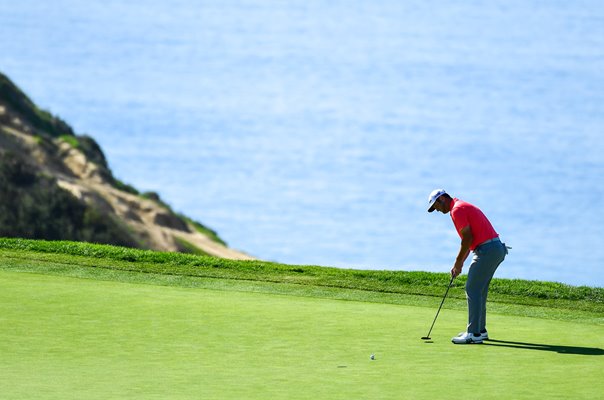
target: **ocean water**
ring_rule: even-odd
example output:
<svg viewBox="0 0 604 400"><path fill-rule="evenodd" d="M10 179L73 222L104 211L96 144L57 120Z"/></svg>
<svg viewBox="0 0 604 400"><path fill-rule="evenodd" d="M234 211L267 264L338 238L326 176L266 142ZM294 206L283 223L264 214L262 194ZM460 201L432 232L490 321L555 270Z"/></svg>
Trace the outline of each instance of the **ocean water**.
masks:
<svg viewBox="0 0 604 400"><path fill-rule="evenodd" d="M91 135L100 143L116 176L144 191L155 190L176 209L215 229L232 246L262 259L291 263L374 269L450 271L460 243L449 216L426 212L427 194L438 186L482 208L511 250L497 277L550 280L580 285L604 286L602 233L604 224L602 210L604 166L604 3L595 0L561 1L381 1L377 2L312 0L278 1L239 0L229 1L153 0L144 2L59 0L54 2L0 0L0 68L31 96L36 103L69 122L78 133Z"/></svg>

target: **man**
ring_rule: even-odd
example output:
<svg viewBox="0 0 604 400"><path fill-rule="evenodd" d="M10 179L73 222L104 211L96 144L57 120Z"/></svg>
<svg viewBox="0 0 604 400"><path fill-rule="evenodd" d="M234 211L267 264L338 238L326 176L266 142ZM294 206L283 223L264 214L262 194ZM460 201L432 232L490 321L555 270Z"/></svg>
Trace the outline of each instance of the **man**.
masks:
<svg viewBox="0 0 604 400"><path fill-rule="evenodd" d="M465 289L468 303L468 323L466 331L451 339L454 344L466 344L481 343L489 338L486 328L486 303L489 285L496 270L507 254L507 247L500 240L498 235L489 221L479 208L456 198L452 198L442 188L430 192L428 212L438 211L444 214L450 213L454 225L461 239L461 245L451 272L453 279L461 274L463 265L468 256L470 251L475 252L469 270Z"/></svg>

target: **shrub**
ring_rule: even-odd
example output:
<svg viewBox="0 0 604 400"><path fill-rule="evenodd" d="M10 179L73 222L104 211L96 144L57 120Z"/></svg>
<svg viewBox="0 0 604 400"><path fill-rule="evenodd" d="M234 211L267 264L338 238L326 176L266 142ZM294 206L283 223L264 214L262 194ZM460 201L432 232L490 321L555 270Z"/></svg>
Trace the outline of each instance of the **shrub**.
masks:
<svg viewBox="0 0 604 400"><path fill-rule="evenodd" d="M137 243L124 226L75 198L67 191L60 188L52 178L37 174L34 168L14 154L6 151L0 159L0 236L36 239L84 241L138 247Z"/></svg>

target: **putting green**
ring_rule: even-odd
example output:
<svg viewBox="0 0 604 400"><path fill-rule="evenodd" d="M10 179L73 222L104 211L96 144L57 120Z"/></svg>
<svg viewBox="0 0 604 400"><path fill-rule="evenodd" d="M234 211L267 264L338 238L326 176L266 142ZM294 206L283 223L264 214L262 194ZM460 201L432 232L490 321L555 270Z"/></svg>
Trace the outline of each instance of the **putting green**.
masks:
<svg viewBox="0 0 604 400"><path fill-rule="evenodd" d="M465 313L443 309L432 333L432 344L420 340L430 326L440 299L435 299L433 308L412 307L263 294L140 285L0 271L0 391L3 399L98 399L119 398L138 399L441 399L445 398L560 399L600 398L604 392L604 326L497 315L490 316L489 327L493 340L484 345L452 345L449 338L464 328Z"/></svg>

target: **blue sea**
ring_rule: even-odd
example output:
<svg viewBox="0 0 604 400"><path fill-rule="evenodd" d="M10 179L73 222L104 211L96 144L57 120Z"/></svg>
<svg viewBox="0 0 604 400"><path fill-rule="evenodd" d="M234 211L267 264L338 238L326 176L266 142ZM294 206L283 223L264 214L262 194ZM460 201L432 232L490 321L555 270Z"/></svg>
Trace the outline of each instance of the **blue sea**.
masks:
<svg viewBox="0 0 604 400"><path fill-rule="evenodd" d="M70 123L78 133L92 135L103 148L116 177L144 191L157 191L169 205L216 230L229 245L262 259L288 263L371 269L450 271L460 243L449 216L425 211L429 191L439 187L480 207L512 250L495 276L556 281L577 285L604 286L603 204L604 197L604 3L600 0L549 1L523 0L466 1L424 0L339 1L335 0L212 0L85 1L59 0L53 2L0 0L0 68L39 105Z"/></svg>

